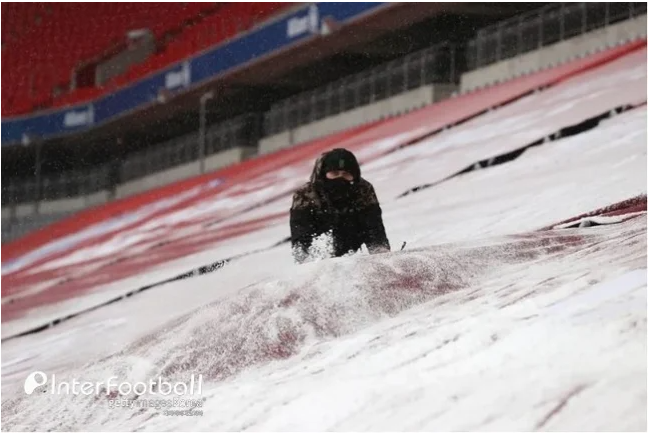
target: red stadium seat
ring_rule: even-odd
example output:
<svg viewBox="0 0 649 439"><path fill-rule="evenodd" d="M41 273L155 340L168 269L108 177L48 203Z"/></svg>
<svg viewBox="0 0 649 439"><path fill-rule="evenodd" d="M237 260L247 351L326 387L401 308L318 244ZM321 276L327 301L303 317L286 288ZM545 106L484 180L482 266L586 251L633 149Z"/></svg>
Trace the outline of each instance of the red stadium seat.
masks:
<svg viewBox="0 0 649 439"><path fill-rule="evenodd" d="M69 105L98 96L104 91L125 85L145 75L189 56L198 51L234 36L292 4L284 3L85 3L2 3L2 81L4 85L2 96L2 116L23 114L48 105ZM117 46L125 47L129 30L149 28L159 42L164 36L176 32L175 38L157 54L111 81L105 87L72 91L55 98L57 85L67 90L75 69L87 62L98 61Z"/></svg>
<svg viewBox="0 0 649 439"><path fill-rule="evenodd" d="M117 84L126 85L133 77L134 72L146 74L163 68L190 56L195 53L222 42L242 32L263 21L275 13L292 5L288 3L232 3L224 4L218 13L207 16L201 22L187 28L172 41L168 44L163 53L153 56L144 63L132 67L117 79Z"/></svg>

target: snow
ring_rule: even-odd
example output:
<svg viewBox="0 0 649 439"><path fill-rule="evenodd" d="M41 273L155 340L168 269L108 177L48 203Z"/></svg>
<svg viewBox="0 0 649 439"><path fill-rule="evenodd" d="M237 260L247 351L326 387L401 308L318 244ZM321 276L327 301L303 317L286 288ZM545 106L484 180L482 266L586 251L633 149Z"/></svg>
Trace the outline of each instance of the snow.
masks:
<svg viewBox="0 0 649 439"><path fill-rule="evenodd" d="M175 196L164 199L157 202L145 205L135 211L116 217L107 220L89 227L78 233L54 241L36 250L22 256L14 261L10 261L2 264L2 275L8 274L25 267L49 255L73 248L78 243L116 230L123 229L130 225L166 208L178 204L200 192L203 188L199 186L191 189ZM101 254L101 249L94 249L97 254ZM83 261L83 257L75 259ZM128 239L126 236L121 239ZM208 182L207 186L211 186Z"/></svg>
<svg viewBox="0 0 649 439"><path fill-rule="evenodd" d="M484 240L402 252L375 258L361 257L307 264L291 273L262 282L175 322L150 336L126 347L117 357L100 360L70 373L88 377L133 367L131 379L161 367L169 371L186 360L196 362L195 368L213 376L205 390L204 418L180 419L106 408L107 402L45 394L22 400L21 408L11 418L11 425L23 429L38 419L38 428L130 429L273 430L411 430L643 429L645 424L646 387L641 386L646 375L646 307L645 218L599 228L529 234L526 241L541 244L553 237L584 237L571 252L544 250L542 245L521 246L519 239ZM265 348L272 346L283 324L304 335L296 354L285 359L265 358ZM404 280L398 273L406 267L420 267L415 277L423 282L421 290L395 286L390 291L366 281L380 275L385 279ZM62 352L75 334L56 339L51 335L39 347ZM565 409L544 423L546 417L568 392L584 387ZM190 280L185 291L201 288L219 294L209 277ZM295 304L277 312L277 305L291 296L291 288L299 294ZM97 337L90 327L77 337ZM629 235L641 238L629 245Z"/></svg>
<svg viewBox="0 0 649 439"><path fill-rule="evenodd" d="M626 216L600 227L537 231L543 227L646 192L646 105L617 115L580 134L533 147L514 161L441 181L475 161L512 150L619 105L646 100L646 63L627 59L518 101L365 164L362 174L373 183L383 207L386 229L394 250L407 240L407 250L372 256L363 254L294 266L288 246L269 247L288 235L285 219L254 232L229 239L216 247L96 289L93 294L36 309L18 320L3 323L3 332L26 328L76 307L78 311L142 285L220 258L268 248L236 260L214 273L161 286L77 317L39 333L2 342L2 430L280 430L284 431L437 430L647 430L646 260L646 213ZM41 393L25 396L22 386L25 376L36 369L57 374L57 378L105 379L114 374L130 381L162 375L184 381L191 372L205 375L203 417L163 416L159 409L108 408L108 398ZM130 240L149 239L152 232L174 234L174 224L198 221L224 209L238 209L280 193L308 177L309 167L298 163L275 176L280 185L272 187L264 177L173 213L157 217L106 242L48 261L57 268L104 255L134 247ZM222 224L261 218L289 209L289 195L226 221ZM397 197L414 186L439 183L401 198ZM391 151L393 138L376 144L377 151ZM371 156L374 144L368 144L363 153Z"/></svg>

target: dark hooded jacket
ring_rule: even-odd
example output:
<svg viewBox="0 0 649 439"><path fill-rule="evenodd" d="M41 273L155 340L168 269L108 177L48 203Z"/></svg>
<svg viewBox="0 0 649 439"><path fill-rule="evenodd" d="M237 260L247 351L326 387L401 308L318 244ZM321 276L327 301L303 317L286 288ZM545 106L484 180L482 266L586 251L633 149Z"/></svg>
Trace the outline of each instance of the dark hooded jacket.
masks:
<svg viewBox="0 0 649 439"><path fill-rule="evenodd" d="M338 257L358 250L365 244L370 253L376 253L390 251L390 246L385 231L382 219L382 212L373 186L367 181L361 178L360 167L352 152L342 149L335 149L321 155L316 161L310 180L294 193L290 216L291 240L294 258L297 263L304 263L312 253L311 244L315 238L327 233L331 235L334 253L329 256ZM341 179L328 180L325 175L330 170L345 170L355 178L351 183Z"/></svg>

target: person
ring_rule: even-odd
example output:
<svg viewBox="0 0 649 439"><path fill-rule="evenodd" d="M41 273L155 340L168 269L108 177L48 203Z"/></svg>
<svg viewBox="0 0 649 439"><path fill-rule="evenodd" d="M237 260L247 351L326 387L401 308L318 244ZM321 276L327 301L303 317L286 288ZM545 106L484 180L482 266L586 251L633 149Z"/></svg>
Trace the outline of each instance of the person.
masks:
<svg viewBox="0 0 649 439"><path fill-rule="evenodd" d="M292 253L296 263L300 264L318 257L322 257L322 249L313 245L315 239L324 235L330 239L330 251L323 257L337 257L357 252L364 243L371 254L391 251L382 219L382 211L373 186L366 180L362 178L359 164L354 154L347 150L339 148L323 153L316 161L309 181L298 189L294 194L290 214L290 222Z"/></svg>

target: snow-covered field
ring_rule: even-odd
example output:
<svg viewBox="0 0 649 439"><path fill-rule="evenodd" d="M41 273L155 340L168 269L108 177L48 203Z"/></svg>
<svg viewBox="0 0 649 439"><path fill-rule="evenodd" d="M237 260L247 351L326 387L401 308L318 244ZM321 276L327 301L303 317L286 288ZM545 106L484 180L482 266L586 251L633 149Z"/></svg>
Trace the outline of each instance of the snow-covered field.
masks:
<svg viewBox="0 0 649 439"><path fill-rule="evenodd" d="M213 273L161 286L77 317L39 333L5 341L2 347L2 430L647 430L646 256L646 211L623 222L588 228L538 231L562 220L642 194L647 189L647 105L611 117L588 131L531 148L513 161L442 180L476 161L514 150L566 127L626 104L646 102L646 50L513 103L365 164L362 174L373 183L383 207L386 230L395 251L407 240L406 250L378 256L361 255L294 266L287 244L240 258ZM203 375L201 416L168 416L159 408L110 408L118 396L24 394L22 381L35 370L56 374L57 379L104 380L115 374L123 381L142 381L162 375L173 381L187 381L191 373ZM218 246L101 288L85 301L135 288L166 273L174 274L209 261L271 246L288 235L286 218L278 218L259 230L226 240ZM47 263L64 266L99 255L117 254L135 243L128 231L113 238L114 246L100 244ZM252 198L273 196L309 176L306 166L282 172L280 185L264 188L260 178ZM263 218L286 211L291 203L288 196L227 220L224 224ZM84 305L70 300L2 324L4 330L15 331L66 307ZM209 202L157 220L145 230L211 214ZM435 183L430 188L399 197L414 186ZM233 197L226 209L246 199ZM364 152L371 157L374 145L368 145ZM375 149L389 150L383 141Z"/></svg>

